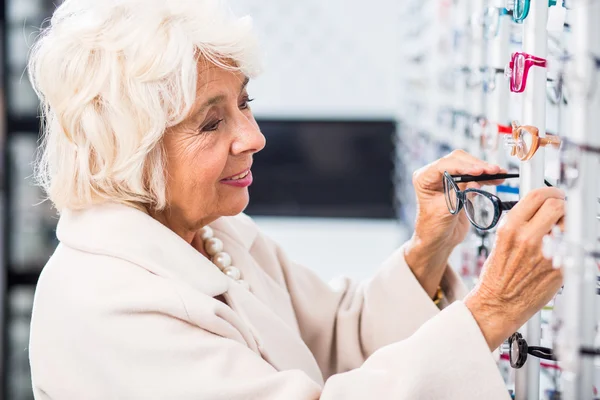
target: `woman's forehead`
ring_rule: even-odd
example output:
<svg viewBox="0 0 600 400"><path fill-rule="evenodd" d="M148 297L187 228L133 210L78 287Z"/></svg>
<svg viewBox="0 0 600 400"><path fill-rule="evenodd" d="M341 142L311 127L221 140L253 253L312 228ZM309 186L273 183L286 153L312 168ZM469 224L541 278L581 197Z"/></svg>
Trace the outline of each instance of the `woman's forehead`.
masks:
<svg viewBox="0 0 600 400"><path fill-rule="evenodd" d="M197 96L205 95L209 92L220 89L224 89L224 86L231 86L231 89L242 88L246 86L248 79L244 73L234 67L230 69L208 62L201 62L198 66L197 91Z"/></svg>

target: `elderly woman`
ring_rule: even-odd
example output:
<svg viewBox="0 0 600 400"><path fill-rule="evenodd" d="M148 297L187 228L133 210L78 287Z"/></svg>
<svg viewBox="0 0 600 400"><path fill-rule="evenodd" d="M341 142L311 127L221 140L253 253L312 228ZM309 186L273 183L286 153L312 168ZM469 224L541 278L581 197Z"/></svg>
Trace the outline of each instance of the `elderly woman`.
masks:
<svg viewBox="0 0 600 400"><path fill-rule="evenodd" d="M232 399L502 399L509 398L491 352L547 302L561 285L561 276L541 254L542 237L563 217L563 194L555 189L541 189L524 198L507 216L478 286L467 295L446 261L453 248L463 240L470 226L464 215L449 215L442 190L442 172L477 175L499 173L501 169L458 151L418 171L413 177L419 205L414 236L390 257L371 280L357 284L345 279L333 288L320 281L312 271L290 260L283 250L242 213L247 205L253 156L266 145L249 106L248 79L256 74L256 49L248 19L235 19L215 0L66 0L60 5L32 51L29 72L44 107L44 142L36 173L60 215L57 233L60 244L42 272L37 289L31 327L30 359L35 399Z"/></svg>

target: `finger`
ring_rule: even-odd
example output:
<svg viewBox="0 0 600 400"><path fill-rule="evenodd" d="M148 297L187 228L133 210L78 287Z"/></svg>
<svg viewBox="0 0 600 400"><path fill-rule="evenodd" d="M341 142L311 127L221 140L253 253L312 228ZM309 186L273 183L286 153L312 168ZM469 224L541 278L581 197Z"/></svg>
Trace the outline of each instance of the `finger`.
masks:
<svg viewBox="0 0 600 400"><path fill-rule="evenodd" d="M481 181L477 182L482 186L497 186L502 184L506 181L503 179L495 179L497 180Z"/></svg>
<svg viewBox="0 0 600 400"><path fill-rule="evenodd" d="M483 182L483 185L487 185L494 186L502 185L505 181L504 179L499 179L497 180L487 181Z"/></svg>
<svg viewBox="0 0 600 400"><path fill-rule="evenodd" d="M564 216L559 219L559 221L555 224L559 227L560 231L560 232L564 233L565 229L565 220Z"/></svg>
<svg viewBox="0 0 600 400"><path fill-rule="evenodd" d="M444 157L444 158L453 159L460 159L475 165L483 164L487 164L486 162L462 150L456 150Z"/></svg>
<svg viewBox="0 0 600 400"><path fill-rule="evenodd" d="M461 191L463 191L467 189L481 189L481 184L477 182L470 182L466 183L458 184L459 187Z"/></svg>
<svg viewBox="0 0 600 400"><path fill-rule="evenodd" d="M525 226L526 235L542 238L551 232L554 226L556 226L565 214L565 199L550 198L546 200L535 214Z"/></svg>
<svg viewBox="0 0 600 400"><path fill-rule="evenodd" d="M557 188L551 187L537 189L532 191L519 201L517 205L508 213L507 218L525 222L530 220L535 215L546 200L552 198L564 200L565 197L564 192Z"/></svg>
<svg viewBox="0 0 600 400"><path fill-rule="evenodd" d="M431 164L416 171L414 175L414 181L419 183L423 188L427 188L431 190L439 190L442 186L442 182L445 170L452 175L468 175L497 174L501 169L497 166L488 164L483 161L476 158L463 151L459 150L453 152L449 155L438 160Z"/></svg>
<svg viewBox="0 0 600 400"><path fill-rule="evenodd" d="M466 152L460 150L454 152L447 156L449 158L455 158L460 159L464 161L472 163L474 167L483 166L485 171L496 171L495 173L507 173L507 170L495 164L491 164L476 157ZM485 172L483 173L489 173Z"/></svg>
<svg viewBox="0 0 600 400"><path fill-rule="evenodd" d="M487 163L483 162L482 164L476 163L478 164L474 164L472 169L469 175L477 176L485 174L491 174L489 175L497 174L501 172L501 168L497 165Z"/></svg>
<svg viewBox="0 0 600 400"><path fill-rule="evenodd" d="M440 159L434 163L437 171L442 174L445 170L452 175L474 175L476 176L484 174L496 174L501 172L502 170L499 166L490 164L478 159L475 157L463 151L454 151L449 155Z"/></svg>

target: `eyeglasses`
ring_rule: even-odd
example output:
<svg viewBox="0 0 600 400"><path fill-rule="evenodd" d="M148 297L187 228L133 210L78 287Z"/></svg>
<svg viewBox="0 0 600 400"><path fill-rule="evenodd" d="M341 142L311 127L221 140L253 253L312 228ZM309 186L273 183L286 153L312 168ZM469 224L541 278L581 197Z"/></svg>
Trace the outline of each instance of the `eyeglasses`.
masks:
<svg viewBox="0 0 600 400"><path fill-rule="evenodd" d="M498 35L500 26L500 18L503 16L512 16L513 12L504 7L492 7L494 6L485 8L482 14L476 14L468 21L473 28L480 26L483 26L483 36L485 39L489 39ZM474 28L474 34L476 32Z"/></svg>
<svg viewBox="0 0 600 400"><path fill-rule="evenodd" d="M528 354L538 358L552 361L556 361L557 359L552 349L546 347L536 346L528 346L527 342L520 333L516 332L508 338L509 350L509 358L511 367L517 369L523 367L526 363Z"/></svg>
<svg viewBox="0 0 600 400"><path fill-rule="evenodd" d="M507 0L506 5L507 10L512 12L513 21L517 23L523 23L528 16L530 9L531 0ZM555 6L557 5L557 0L548 0L548 7ZM561 4L568 9L566 2L562 0Z"/></svg>
<svg viewBox="0 0 600 400"><path fill-rule="evenodd" d="M500 135L512 135L512 126L504 125L489 121L486 119L481 119L474 123L472 130L475 136L480 138L480 145L482 150L497 150Z"/></svg>
<svg viewBox="0 0 600 400"><path fill-rule="evenodd" d="M539 129L532 126L522 126L516 121L512 121L512 135L506 142L512 148L511 153L512 156L516 156L520 161L529 161L540 147L552 146L556 148L560 148L561 140L558 136L550 134L546 134L546 137L542 138L539 137Z"/></svg>
<svg viewBox="0 0 600 400"><path fill-rule="evenodd" d="M563 96L565 91L571 96L578 96L590 100L596 92L598 83L598 72L600 69L600 56L592 53L587 53L583 59L577 59L577 62L581 64L576 70L568 68L568 63L576 60L572 55L563 55L560 59L563 64L562 68L558 75L555 91L557 96Z"/></svg>
<svg viewBox="0 0 600 400"><path fill-rule="evenodd" d="M579 144L565 138L561 138L560 155L560 184L569 189L574 187L579 176L579 170L578 165L581 158L581 154L585 152L600 155L600 147L596 147L583 144Z"/></svg>
<svg viewBox="0 0 600 400"><path fill-rule="evenodd" d="M506 174L484 175L477 176L465 175L452 176L445 170L443 182L444 192L447 206L450 213L456 215L464 208L467 217L473 226L480 230L489 230L496 226L500 218L502 212L512 209L518 203L515 201L503 202L500 198L486 191L478 189L468 189L461 191L456 183L480 182L500 180L519 177L519 174Z"/></svg>
<svg viewBox="0 0 600 400"><path fill-rule="evenodd" d="M547 67L547 60L543 58L535 56L522 52L514 52L509 63L505 70L505 75L510 81L510 91L516 93L522 93L525 89L529 70L532 66L543 67L543 68Z"/></svg>
<svg viewBox="0 0 600 400"><path fill-rule="evenodd" d="M484 92L488 93L489 92L494 91L497 85L496 76L505 73L505 69L485 66L473 69L472 67L464 66L458 69L459 72L465 75L466 79L466 86L469 88L473 88L481 85Z"/></svg>
<svg viewBox="0 0 600 400"><path fill-rule="evenodd" d="M466 137L471 138L473 137L473 133L472 129L474 125L485 119L483 115L474 115L465 111L446 107L438 110L437 117L437 124L441 127L450 129L453 131L458 130L460 134L462 132Z"/></svg>
<svg viewBox="0 0 600 400"><path fill-rule="evenodd" d="M598 238L595 245L576 243L565 240L564 235L560 228L555 226L552 231L552 234L544 236L542 244L542 253L544 257L553 260L553 265L557 268L565 265L572 261L572 254L574 250L585 257L594 260L600 269L600 251L596 250L600 238ZM597 294L600 295L600 275L597 279L598 285L596 289ZM599 214L595 218L600 219ZM600 203L600 198L598 200Z"/></svg>

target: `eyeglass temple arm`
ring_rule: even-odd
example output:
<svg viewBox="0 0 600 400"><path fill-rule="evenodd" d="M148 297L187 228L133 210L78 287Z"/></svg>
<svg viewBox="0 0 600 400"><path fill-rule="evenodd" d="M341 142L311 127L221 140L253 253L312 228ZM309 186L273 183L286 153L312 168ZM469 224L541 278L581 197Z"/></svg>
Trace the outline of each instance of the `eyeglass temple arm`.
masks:
<svg viewBox="0 0 600 400"><path fill-rule="evenodd" d="M546 132L546 136L542 138L540 138L540 146L548 146L548 145L553 147L558 148L560 147L561 141L560 137L557 136Z"/></svg>
<svg viewBox="0 0 600 400"><path fill-rule="evenodd" d="M530 61L534 63L538 66L540 66L545 67L547 63L547 59L543 58L529 54L527 54L526 60Z"/></svg>
<svg viewBox="0 0 600 400"><path fill-rule="evenodd" d="M580 352L583 355L600 356L600 350L599 348L581 347Z"/></svg>
<svg viewBox="0 0 600 400"><path fill-rule="evenodd" d="M500 210L503 211L507 211L512 209L518 202L519 201L501 201L500 206ZM549 187L554 187L546 180L544 180L544 183Z"/></svg>
<svg viewBox="0 0 600 400"><path fill-rule="evenodd" d="M529 346L528 349L528 353L536 357L552 361L556 361L557 360L555 355L554 354L552 349L544 347L534 346Z"/></svg>
<svg viewBox="0 0 600 400"><path fill-rule="evenodd" d="M500 210L503 211L507 211L512 209L518 202L519 201L501 201L500 206Z"/></svg>
<svg viewBox="0 0 600 400"><path fill-rule="evenodd" d="M456 183L479 182L487 181L500 180L519 177L519 174L483 174L478 176L468 175L451 175L453 179Z"/></svg>

